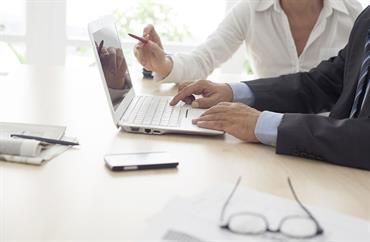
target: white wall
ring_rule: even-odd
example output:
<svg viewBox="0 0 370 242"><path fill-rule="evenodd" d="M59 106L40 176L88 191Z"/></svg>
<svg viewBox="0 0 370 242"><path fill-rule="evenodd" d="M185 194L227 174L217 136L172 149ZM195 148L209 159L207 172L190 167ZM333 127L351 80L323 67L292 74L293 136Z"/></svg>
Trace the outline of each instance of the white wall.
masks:
<svg viewBox="0 0 370 242"><path fill-rule="evenodd" d="M48 64L53 65L62 65L65 63L66 47L66 2L61 0L56 1L26 1L26 32L27 52L26 54L27 62L31 64L37 64L44 65Z"/></svg>

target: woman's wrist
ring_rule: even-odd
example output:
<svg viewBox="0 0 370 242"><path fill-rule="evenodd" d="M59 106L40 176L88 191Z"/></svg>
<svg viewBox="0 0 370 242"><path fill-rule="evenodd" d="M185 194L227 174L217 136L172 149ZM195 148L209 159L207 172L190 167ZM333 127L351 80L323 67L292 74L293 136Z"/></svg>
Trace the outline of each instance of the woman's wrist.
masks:
<svg viewBox="0 0 370 242"><path fill-rule="evenodd" d="M161 71L159 74L164 78L168 76L171 72L173 67L173 61L171 57L167 55L166 55L162 70Z"/></svg>

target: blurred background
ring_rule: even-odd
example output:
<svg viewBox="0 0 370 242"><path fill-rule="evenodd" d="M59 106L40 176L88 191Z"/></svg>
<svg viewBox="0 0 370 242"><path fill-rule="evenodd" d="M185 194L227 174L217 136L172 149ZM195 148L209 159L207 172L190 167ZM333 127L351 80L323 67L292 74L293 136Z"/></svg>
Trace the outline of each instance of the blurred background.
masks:
<svg viewBox="0 0 370 242"><path fill-rule="evenodd" d="M78 65L89 66L93 65L94 61L87 32L87 22L107 14L114 14L117 20L119 30L128 61L132 65L134 61L132 51L135 40L127 38L127 31L141 35L143 27L149 23L154 24L161 35L167 51L188 51L201 42L215 29L226 13L237 0L110 0L99 1L66 0L12 0L5 3L0 10L0 75L6 75L13 66L19 63L65 65ZM239 50L229 62L222 67L223 71L236 73L245 72L251 75L249 66L243 50ZM369 4L369 0L360 0L364 7Z"/></svg>

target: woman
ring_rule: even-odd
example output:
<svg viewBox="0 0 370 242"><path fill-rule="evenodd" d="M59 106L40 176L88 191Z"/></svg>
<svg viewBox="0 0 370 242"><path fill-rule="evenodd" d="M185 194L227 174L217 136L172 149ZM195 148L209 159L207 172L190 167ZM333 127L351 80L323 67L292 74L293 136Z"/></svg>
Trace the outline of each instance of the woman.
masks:
<svg viewBox="0 0 370 242"><path fill-rule="evenodd" d="M357 16L362 8L360 3L355 0L265 0L261 1L253 0L240 0L232 9L213 34L209 36L205 43L199 46L189 53L180 53L170 56L165 54L161 41L153 26L149 25L144 30L144 38L151 40L147 44L139 43L135 46L135 55L144 68L155 72L156 79L165 82L181 82L185 80L191 80L204 79L216 68L229 59L238 48L244 43L255 74L259 77L269 77L301 71L307 71L316 66L323 60L335 55L347 43L351 28Z"/></svg>

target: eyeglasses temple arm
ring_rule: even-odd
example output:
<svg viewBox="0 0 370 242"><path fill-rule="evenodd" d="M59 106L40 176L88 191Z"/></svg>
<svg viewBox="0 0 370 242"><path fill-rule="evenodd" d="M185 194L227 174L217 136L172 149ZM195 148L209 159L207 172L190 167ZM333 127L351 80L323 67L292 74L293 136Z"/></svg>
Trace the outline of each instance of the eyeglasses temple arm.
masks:
<svg viewBox="0 0 370 242"><path fill-rule="evenodd" d="M237 181L233 188L232 192L230 193L223 206L221 211L220 218L220 224L221 226L223 222L226 209L230 201L238 187L241 181L241 176L239 176Z"/></svg>
<svg viewBox="0 0 370 242"><path fill-rule="evenodd" d="M308 214L318 227L320 234L323 230L323 229L319 223L310 211L305 206L299 199L291 182L290 178L288 176L288 183L292 193L296 201L303 210Z"/></svg>

